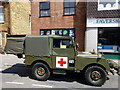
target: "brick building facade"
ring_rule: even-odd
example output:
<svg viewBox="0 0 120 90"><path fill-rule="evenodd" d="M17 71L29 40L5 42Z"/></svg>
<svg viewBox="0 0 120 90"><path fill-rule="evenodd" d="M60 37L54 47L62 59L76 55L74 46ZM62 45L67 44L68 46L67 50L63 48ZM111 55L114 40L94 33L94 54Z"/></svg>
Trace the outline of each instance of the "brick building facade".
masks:
<svg viewBox="0 0 120 90"><path fill-rule="evenodd" d="M22 35L31 34L31 22L30 17L31 19L30 14L31 16L31 10L30 1L28 0L23 0L25 1L15 2L9 2L10 6L10 34L13 35Z"/></svg>
<svg viewBox="0 0 120 90"><path fill-rule="evenodd" d="M39 15L43 12L40 11L40 8L42 8L41 3L40 5L41 0L38 0L38 2L36 2L33 0L31 3L31 11L32 15L31 13L32 33L34 35L44 35L42 34L46 35L45 32L48 32L48 34L53 34L57 35L54 33L58 31L60 33L61 30L61 35L63 35L68 31L70 35L71 32L73 32L69 30L73 30L74 34L73 38L75 36L76 38L75 39L80 46L78 49L80 51L84 51L84 37L86 25L85 26L86 22L86 19L85 21L86 15L86 10L85 3L83 2L79 2L79 0L76 0L75 3L75 13L74 13L70 15L65 15L65 5L64 0L59 0L59 2L54 2L51 0L50 1L50 6L49 8L50 12L49 14L51 15L44 17ZM42 1L43 3L47 1ZM66 4L70 4L68 3L70 2L66 3ZM67 31L64 31L65 30ZM63 31L63 34L62 33Z"/></svg>
<svg viewBox="0 0 120 90"><path fill-rule="evenodd" d="M0 47L4 47L5 45L6 39L6 35L8 31L9 27L8 29L9 25L9 3L7 2L0 2Z"/></svg>
<svg viewBox="0 0 120 90"><path fill-rule="evenodd" d="M4 0L0 2L0 48L2 47L3 49L6 43L6 38L7 34L14 35L22 35L31 34L31 16L30 18L31 14L31 5L29 0L25 0L21 2L20 0L20 2L16 2L12 1L11 2L5 1Z"/></svg>

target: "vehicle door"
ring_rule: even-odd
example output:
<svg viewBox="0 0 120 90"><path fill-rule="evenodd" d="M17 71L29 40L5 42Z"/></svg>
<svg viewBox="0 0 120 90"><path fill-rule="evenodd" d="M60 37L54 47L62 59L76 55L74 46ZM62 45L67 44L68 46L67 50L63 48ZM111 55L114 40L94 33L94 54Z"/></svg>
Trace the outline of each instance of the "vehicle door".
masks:
<svg viewBox="0 0 120 90"><path fill-rule="evenodd" d="M59 39L55 38L53 39L52 52L52 58L53 68L57 68L60 69L58 68L70 69L74 69L75 63L75 51L73 43L74 42L70 39Z"/></svg>

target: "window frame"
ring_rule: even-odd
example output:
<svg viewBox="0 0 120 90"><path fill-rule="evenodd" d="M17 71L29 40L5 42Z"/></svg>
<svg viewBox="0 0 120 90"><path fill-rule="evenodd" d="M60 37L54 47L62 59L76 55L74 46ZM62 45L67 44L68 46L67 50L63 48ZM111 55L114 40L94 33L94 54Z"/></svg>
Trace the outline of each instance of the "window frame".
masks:
<svg viewBox="0 0 120 90"><path fill-rule="evenodd" d="M4 23L4 10L4 6L0 6L0 8L2 8L3 9L3 13L0 13L1 16L2 14L3 18L3 22L1 19L0 22L0 23Z"/></svg>
<svg viewBox="0 0 120 90"><path fill-rule="evenodd" d="M53 38L52 48L55 49L57 48L57 49L71 49L71 48L74 48L73 40L72 39L60 39L60 38ZM66 46L66 48L61 48L61 45L65 45L63 44L63 41L69 41L69 45L66 44L65 46ZM58 40L58 41L61 41L59 42L59 45L57 44L58 46L55 47L54 45L56 44L54 44L54 40ZM72 41L72 44L70 44L70 41ZM71 47L70 45L72 45ZM58 47L59 46L59 47Z"/></svg>
<svg viewBox="0 0 120 90"><path fill-rule="evenodd" d="M74 4L75 2L75 6L74 7L70 6L69 7L65 7L65 0L64 0L63 5L63 16L72 16L76 15L76 0L75 0ZM68 9L74 8L75 9L74 14L70 14L69 12L69 14L65 14L65 8L70 8Z"/></svg>
<svg viewBox="0 0 120 90"><path fill-rule="evenodd" d="M39 3L39 17L50 17L51 13L50 12L50 1L46 1L42 2L44 1L40 2ZM41 9L40 7L41 3L45 3L45 2L49 2L49 8L47 9ZM49 12L49 16L41 16L41 11L43 10L48 10Z"/></svg>

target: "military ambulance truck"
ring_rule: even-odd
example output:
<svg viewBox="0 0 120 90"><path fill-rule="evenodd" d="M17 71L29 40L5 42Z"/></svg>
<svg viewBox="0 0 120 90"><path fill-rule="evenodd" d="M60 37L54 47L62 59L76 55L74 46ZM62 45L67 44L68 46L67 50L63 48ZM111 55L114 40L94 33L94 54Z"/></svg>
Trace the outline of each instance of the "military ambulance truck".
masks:
<svg viewBox="0 0 120 90"><path fill-rule="evenodd" d="M19 56L23 54L25 55L25 62L24 60L25 65L33 67L31 69L33 77L39 80L46 80L50 77L51 73L56 74L65 74L69 71L78 72L78 73L83 72L85 81L89 84L97 86L100 86L104 84L107 78L108 71L110 71L110 68L108 63L107 60L95 54L86 54L84 53L78 54L77 50L77 46L73 39L71 37L63 36L52 36L54 35L46 36L33 36L29 35L24 37L20 37L12 36L7 38L7 43L5 48L5 52L11 54L15 54ZM80 78L82 78L81 76Z"/></svg>

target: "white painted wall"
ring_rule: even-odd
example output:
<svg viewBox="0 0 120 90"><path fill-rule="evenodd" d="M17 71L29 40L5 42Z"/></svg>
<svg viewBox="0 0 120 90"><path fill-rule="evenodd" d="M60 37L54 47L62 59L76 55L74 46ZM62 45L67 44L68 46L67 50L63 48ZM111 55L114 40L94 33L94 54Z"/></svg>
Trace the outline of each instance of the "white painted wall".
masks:
<svg viewBox="0 0 120 90"><path fill-rule="evenodd" d="M86 32L85 33L85 51L88 52L93 51L93 48L95 52L97 52L97 48L98 38L98 28L87 28Z"/></svg>

